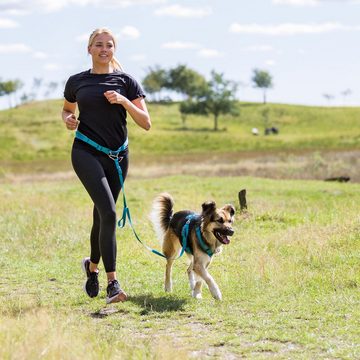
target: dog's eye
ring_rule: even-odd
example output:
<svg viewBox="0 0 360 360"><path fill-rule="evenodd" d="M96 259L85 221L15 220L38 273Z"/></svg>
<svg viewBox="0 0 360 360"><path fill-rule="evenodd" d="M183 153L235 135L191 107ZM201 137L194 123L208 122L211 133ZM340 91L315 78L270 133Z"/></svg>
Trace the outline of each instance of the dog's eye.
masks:
<svg viewBox="0 0 360 360"><path fill-rule="evenodd" d="M217 218L217 222L221 224L225 224L223 223L225 222L223 218L219 218L218 220Z"/></svg>

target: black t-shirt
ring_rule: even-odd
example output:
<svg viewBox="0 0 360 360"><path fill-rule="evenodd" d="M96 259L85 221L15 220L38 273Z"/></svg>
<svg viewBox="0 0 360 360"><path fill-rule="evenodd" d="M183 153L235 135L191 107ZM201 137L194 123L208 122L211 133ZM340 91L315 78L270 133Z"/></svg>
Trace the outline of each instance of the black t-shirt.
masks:
<svg viewBox="0 0 360 360"><path fill-rule="evenodd" d="M122 105L114 104L110 104L103 93L109 90L114 90L127 98L131 101L137 98L146 97L141 87L135 79L126 73L119 71L107 74L93 74L88 70L70 77L65 85L64 96L66 100L72 103L77 102L79 110L79 115L78 119L80 123L78 128L80 132L99 144L114 150L120 147L124 142L127 137L126 116L126 110Z"/></svg>

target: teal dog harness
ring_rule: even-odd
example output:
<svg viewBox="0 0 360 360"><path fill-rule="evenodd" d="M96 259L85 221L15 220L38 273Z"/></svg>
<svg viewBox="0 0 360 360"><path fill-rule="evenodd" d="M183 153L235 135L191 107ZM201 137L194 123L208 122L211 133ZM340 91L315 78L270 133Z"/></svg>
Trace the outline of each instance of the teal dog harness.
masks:
<svg viewBox="0 0 360 360"><path fill-rule="evenodd" d="M186 222L182 228L181 234L181 238L182 250L179 256L183 256L182 255L184 251L189 254L193 254L192 250L188 244L189 230L191 222L200 218L200 215L195 214L191 214L186 217ZM198 224L195 228L196 236L198 242L202 250L210 257L212 257L214 253L213 252L209 246L205 243L202 237L201 230L199 225Z"/></svg>

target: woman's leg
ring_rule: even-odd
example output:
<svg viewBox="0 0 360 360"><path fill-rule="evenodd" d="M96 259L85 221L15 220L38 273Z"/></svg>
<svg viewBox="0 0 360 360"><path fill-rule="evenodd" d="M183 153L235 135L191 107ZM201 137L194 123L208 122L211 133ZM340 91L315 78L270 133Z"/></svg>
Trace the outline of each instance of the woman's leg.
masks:
<svg viewBox="0 0 360 360"><path fill-rule="evenodd" d="M98 157L84 150L74 148L72 154L72 160L74 169L93 201L95 206L93 214L94 222L91 234L91 261L95 264L99 262L101 254L103 260L104 266L107 273L111 273L116 271L116 238L115 234L116 228L116 216L115 201L117 200L121 187L117 171L113 160L103 156ZM128 160L125 156L120 163L123 173L124 180L127 174Z"/></svg>

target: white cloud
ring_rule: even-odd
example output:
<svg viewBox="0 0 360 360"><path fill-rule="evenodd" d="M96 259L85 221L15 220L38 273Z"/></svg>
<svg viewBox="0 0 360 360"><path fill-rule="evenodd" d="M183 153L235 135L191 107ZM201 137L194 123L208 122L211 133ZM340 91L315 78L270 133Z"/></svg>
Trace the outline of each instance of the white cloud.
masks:
<svg viewBox="0 0 360 360"><path fill-rule="evenodd" d="M169 42L162 44L162 47L168 49L195 49L200 47L200 45L192 42L187 42L176 41L172 42Z"/></svg>
<svg viewBox="0 0 360 360"><path fill-rule="evenodd" d="M46 53L39 51L34 51L32 56L37 59L44 59L48 58L48 55Z"/></svg>
<svg viewBox="0 0 360 360"><path fill-rule="evenodd" d="M129 59L132 61L137 62L141 62L145 60L146 60L146 55L144 54L134 54L129 57Z"/></svg>
<svg viewBox="0 0 360 360"><path fill-rule="evenodd" d="M360 26L350 26L335 22L327 22L329 23L313 24L305 24L287 23L276 25L243 24L234 23L230 26L229 31L235 33L253 34L270 35L286 35L309 34L314 34L325 33L335 31L360 31Z"/></svg>
<svg viewBox="0 0 360 360"><path fill-rule="evenodd" d="M276 64L275 60L271 59L269 59L265 61L265 65L270 66L274 66Z"/></svg>
<svg viewBox="0 0 360 360"><path fill-rule="evenodd" d="M187 7L177 4L176 4L169 6L160 8L156 10L155 10L154 14L158 16L167 16L187 18L202 18L208 16L212 14L212 9L209 7L198 8L192 7Z"/></svg>
<svg viewBox="0 0 360 360"><path fill-rule="evenodd" d="M301 6L317 6L322 4L337 3L341 4L342 5L345 3L355 4L359 4L360 0L272 0L272 3L276 5L280 5Z"/></svg>
<svg viewBox="0 0 360 360"><path fill-rule="evenodd" d="M221 57L224 55L217 50L215 49L211 49L205 48L198 51L198 55L201 57L208 58L212 58Z"/></svg>
<svg viewBox="0 0 360 360"><path fill-rule="evenodd" d="M87 43L89 39L90 35L90 33L83 33L85 34L78 35L75 39L76 41L81 42L85 42Z"/></svg>
<svg viewBox="0 0 360 360"><path fill-rule="evenodd" d="M132 26L127 26L123 27L118 35L118 37L128 39L136 39L140 37L140 31L136 28Z"/></svg>
<svg viewBox="0 0 360 360"><path fill-rule="evenodd" d="M273 3L276 5L284 5L301 6L315 6L319 4L319 1L317 0L272 0L272 4Z"/></svg>
<svg viewBox="0 0 360 360"><path fill-rule="evenodd" d="M20 25L16 22L10 19L2 18L0 18L0 29L3 28L15 28L19 26Z"/></svg>
<svg viewBox="0 0 360 360"><path fill-rule="evenodd" d="M166 3L166 0L108 0L105 2L101 0L25 0L1 0L0 5L0 13L15 14L24 14L36 11L47 12L55 12L69 6L90 6L114 8L118 7L122 8L139 5L149 5Z"/></svg>
<svg viewBox="0 0 360 360"><path fill-rule="evenodd" d="M44 65L44 69L47 71L57 71L61 69L61 66L59 64L53 63L49 63Z"/></svg>
<svg viewBox="0 0 360 360"><path fill-rule="evenodd" d="M271 46L267 45L251 45L253 46L249 46L242 49L243 51L256 52L267 52L272 51L275 49Z"/></svg>
<svg viewBox="0 0 360 360"><path fill-rule="evenodd" d="M20 43L17 43L13 44L0 44L0 54L4 54L4 55L8 54L21 53L29 53L32 51L31 48L24 44Z"/></svg>

